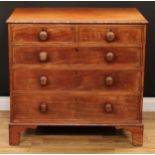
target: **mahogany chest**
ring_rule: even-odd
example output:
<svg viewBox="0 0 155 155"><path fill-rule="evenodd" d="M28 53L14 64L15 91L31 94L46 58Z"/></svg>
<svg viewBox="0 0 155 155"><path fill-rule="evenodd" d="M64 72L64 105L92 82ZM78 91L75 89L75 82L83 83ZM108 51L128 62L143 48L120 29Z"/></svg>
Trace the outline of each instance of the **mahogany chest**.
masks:
<svg viewBox="0 0 155 155"><path fill-rule="evenodd" d="M113 126L117 129L123 129L131 132L132 136L132 141L134 145L142 145L143 141L142 107L143 97L144 66L145 54L146 29L147 21L140 13L137 9L133 8L79 8L17 8L12 14L7 21L9 34L9 50L10 72L11 115L9 129L9 139L11 145L17 145L20 141L20 133L28 128L35 128L38 126L61 126L65 125L74 126Z"/></svg>

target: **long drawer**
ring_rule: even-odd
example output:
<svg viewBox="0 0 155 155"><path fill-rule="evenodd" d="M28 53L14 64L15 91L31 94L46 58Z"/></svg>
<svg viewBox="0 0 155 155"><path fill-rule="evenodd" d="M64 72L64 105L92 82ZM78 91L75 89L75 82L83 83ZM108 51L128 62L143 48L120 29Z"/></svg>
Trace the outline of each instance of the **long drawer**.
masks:
<svg viewBox="0 0 155 155"><path fill-rule="evenodd" d="M138 114L138 108L140 100L139 96L115 96L113 95L107 96L96 94L69 94L64 93L60 94L14 94L12 101L12 121L15 122L25 122L23 123L30 122L45 122L43 123L49 122L52 124L79 124L77 123L84 124L89 124L112 123L133 123L137 122Z"/></svg>
<svg viewBox="0 0 155 155"><path fill-rule="evenodd" d="M127 71L99 70L68 70L60 69L56 70L48 69L24 68L19 68L21 67L14 69L13 74L13 90L39 90L43 91L44 90L70 90L91 91L106 91L111 93L118 92L133 92L131 93L139 92L140 88L140 79L141 73L137 71L131 70Z"/></svg>
<svg viewBox="0 0 155 155"><path fill-rule="evenodd" d="M27 65L46 64L56 65L67 64L88 64L103 65L103 67L115 67L126 68L124 67L133 68L140 67L140 60L142 52L142 48L111 48L93 47L89 48L89 47L78 48L60 47L36 47L18 46L14 46L13 49L13 64L23 64Z"/></svg>

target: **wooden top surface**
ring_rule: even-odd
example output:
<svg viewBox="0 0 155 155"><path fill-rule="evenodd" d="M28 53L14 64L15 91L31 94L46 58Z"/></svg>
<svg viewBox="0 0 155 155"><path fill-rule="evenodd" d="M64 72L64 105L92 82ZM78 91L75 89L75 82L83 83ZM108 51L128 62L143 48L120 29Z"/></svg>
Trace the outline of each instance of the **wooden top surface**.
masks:
<svg viewBox="0 0 155 155"><path fill-rule="evenodd" d="M147 23L147 21L139 11L135 8L18 8L14 10L14 11L7 21L7 23L108 23L128 23L132 24L139 23Z"/></svg>

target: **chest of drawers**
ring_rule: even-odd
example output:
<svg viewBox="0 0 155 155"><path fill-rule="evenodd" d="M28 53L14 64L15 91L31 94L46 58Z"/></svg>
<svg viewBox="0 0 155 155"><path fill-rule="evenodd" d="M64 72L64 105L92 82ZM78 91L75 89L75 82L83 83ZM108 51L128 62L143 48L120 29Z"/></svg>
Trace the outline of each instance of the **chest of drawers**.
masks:
<svg viewBox="0 0 155 155"><path fill-rule="evenodd" d="M9 139L11 145L17 145L20 141L20 133L28 128L35 128L38 126L60 126L64 125L77 126L113 126L117 129L123 129L132 132L132 141L134 145L142 145L143 139L142 108L143 87L144 75L145 43L146 37L146 28L147 20L134 8L123 9L83 8L18 8L13 13L8 19L9 41L10 75L11 115L9 129Z"/></svg>

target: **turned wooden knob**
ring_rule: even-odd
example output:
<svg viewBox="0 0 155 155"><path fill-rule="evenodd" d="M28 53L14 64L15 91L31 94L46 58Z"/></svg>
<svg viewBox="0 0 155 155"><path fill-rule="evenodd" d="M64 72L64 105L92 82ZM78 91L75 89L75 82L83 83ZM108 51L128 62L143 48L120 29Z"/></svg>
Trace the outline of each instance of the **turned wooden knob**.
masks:
<svg viewBox="0 0 155 155"><path fill-rule="evenodd" d="M107 76L106 78L105 76L105 81L104 81L106 86L112 86L114 84L114 80L112 76Z"/></svg>
<svg viewBox="0 0 155 155"><path fill-rule="evenodd" d="M106 103L105 102L104 107L105 112L109 113L113 112L113 107L111 103Z"/></svg>
<svg viewBox="0 0 155 155"><path fill-rule="evenodd" d="M48 39L48 35L47 31L43 30L39 33L39 39L42 41L46 41Z"/></svg>
<svg viewBox="0 0 155 155"><path fill-rule="evenodd" d="M115 59L115 54L112 52L107 52L105 56L105 60L108 62L113 62Z"/></svg>
<svg viewBox="0 0 155 155"><path fill-rule="evenodd" d="M46 86L48 84L48 80L47 76L41 76L39 80L40 82L41 87L42 86Z"/></svg>
<svg viewBox="0 0 155 155"><path fill-rule="evenodd" d="M42 113L46 113L48 111L48 107L47 103L41 103L39 107L39 111Z"/></svg>
<svg viewBox="0 0 155 155"><path fill-rule="evenodd" d="M115 37L115 33L111 31L107 32L106 36L106 40L109 42L110 42L114 41Z"/></svg>
<svg viewBox="0 0 155 155"><path fill-rule="evenodd" d="M39 53L38 58L39 56L39 61L42 62L46 62L48 58L48 53L43 51Z"/></svg>

